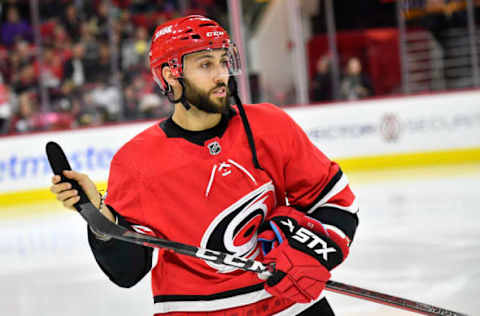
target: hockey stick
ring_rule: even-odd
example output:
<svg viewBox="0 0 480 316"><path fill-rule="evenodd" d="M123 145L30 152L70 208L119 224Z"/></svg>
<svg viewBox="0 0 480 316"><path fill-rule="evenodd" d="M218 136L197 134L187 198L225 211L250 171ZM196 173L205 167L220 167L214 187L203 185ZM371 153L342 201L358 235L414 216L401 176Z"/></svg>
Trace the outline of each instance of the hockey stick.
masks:
<svg viewBox="0 0 480 316"><path fill-rule="evenodd" d="M47 157L54 174L61 176L63 182L67 182L71 183L73 189L78 191L80 199L74 206L76 209L89 225L97 231L113 238L127 242L155 248L168 249L177 253L201 259L215 263L234 267L249 271L268 274L274 272L275 266L266 266L261 262L234 256L230 254L166 240L151 236L131 231L124 227L116 224L105 218L90 201L83 190L75 180L66 178L63 174L63 170L71 170L68 160L61 147L57 144L53 142L49 142L46 146ZM468 316L463 314L430 305L361 288L330 280L326 285L326 289L330 291L372 301L377 303L426 315L461 316Z"/></svg>
<svg viewBox="0 0 480 316"><path fill-rule="evenodd" d="M164 248L169 249L175 252L219 264L236 267L241 269L258 273L273 272L275 267L266 266L258 261L251 260L212 250L197 247L167 240L135 232L112 222L102 215L96 207L92 204L79 184L74 180L66 178L63 174L63 170L71 170L68 160L61 147L56 142L49 142L46 146L46 151L49 162L54 174L61 176L62 182L69 182L78 193L81 199L73 206L92 228L101 233L120 240L154 248Z"/></svg>

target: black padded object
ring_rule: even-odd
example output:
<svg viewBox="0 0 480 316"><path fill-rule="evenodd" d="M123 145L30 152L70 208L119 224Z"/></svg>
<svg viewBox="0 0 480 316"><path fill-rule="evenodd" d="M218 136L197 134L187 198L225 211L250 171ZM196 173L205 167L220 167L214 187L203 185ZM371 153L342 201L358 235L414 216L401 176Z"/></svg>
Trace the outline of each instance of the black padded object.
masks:
<svg viewBox="0 0 480 316"><path fill-rule="evenodd" d="M60 146L56 143L51 141L47 143L46 148L46 153L52 170L55 175L61 175L61 182L68 182L73 186L71 187L77 191L81 199L74 206L79 212L80 210L79 205L90 201L83 190L80 186L76 180L69 179L64 176L63 173L64 170L72 170L67 158L64 152Z"/></svg>

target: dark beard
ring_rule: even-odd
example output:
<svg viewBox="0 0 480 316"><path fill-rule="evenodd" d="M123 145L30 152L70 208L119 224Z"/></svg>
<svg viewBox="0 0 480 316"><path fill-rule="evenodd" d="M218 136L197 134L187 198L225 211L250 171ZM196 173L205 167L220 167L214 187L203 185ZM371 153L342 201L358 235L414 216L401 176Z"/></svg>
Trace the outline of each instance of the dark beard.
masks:
<svg viewBox="0 0 480 316"><path fill-rule="evenodd" d="M185 89L184 94L186 99L188 103L205 112L210 113L226 113L229 103L229 91L228 87L224 83L220 83L215 87L208 92L202 91L190 83L184 77L184 85ZM221 87L226 87L226 96L222 98L217 98L218 102L213 101L210 96L211 92L216 89Z"/></svg>

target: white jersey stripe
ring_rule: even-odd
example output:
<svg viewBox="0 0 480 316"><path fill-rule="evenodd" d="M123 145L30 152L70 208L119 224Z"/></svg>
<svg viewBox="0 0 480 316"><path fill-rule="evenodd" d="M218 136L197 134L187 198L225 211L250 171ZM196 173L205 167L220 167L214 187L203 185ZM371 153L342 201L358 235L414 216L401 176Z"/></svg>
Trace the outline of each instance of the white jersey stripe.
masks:
<svg viewBox="0 0 480 316"><path fill-rule="evenodd" d="M237 295L232 297L219 299L209 300L187 301L175 301L154 303L154 313L180 312L185 312L192 311L190 312L207 311L214 311L237 307L254 303L270 297L272 296L266 290L263 289L245 294Z"/></svg>
<svg viewBox="0 0 480 316"><path fill-rule="evenodd" d="M342 176L328 193L319 201L312 207L307 211L308 214L312 213L315 209L324 204L331 198L343 190L347 186L349 182L347 176L343 173Z"/></svg>
<svg viewBox="0 0 480 316"><path fill-rule="evenodd" d="M272 296L265 290L262 290L228 298L204 301L186 301L164 302L154 304L154 313L180 312L185 312L214 311L238 307L255 303L268 298ZM297 314L307 309L325 297L323 291L319 297L319 298L309 303L301 304L297 303L286 309L273 315L277 316L289 316Z"/></svg>
<svg viewBox="0 0 480 316"><path fill-rule="evenodd" d="M344 239L348 238L346 234L339 228L336 226L327 224L323 224L323 225L326 230L330 230L334 232L340 236L340 237Z"/></svg>
<svg viewBox="0 0 480 316"><path fill-rule="evenodd" d="M331 207L343 210L355 214L358 212L359 208L357 196L356 198L355 196L354 200L351 205L347 206L343 206L336 204L330 203L326 203L321 206L323 207Z"/></svg>

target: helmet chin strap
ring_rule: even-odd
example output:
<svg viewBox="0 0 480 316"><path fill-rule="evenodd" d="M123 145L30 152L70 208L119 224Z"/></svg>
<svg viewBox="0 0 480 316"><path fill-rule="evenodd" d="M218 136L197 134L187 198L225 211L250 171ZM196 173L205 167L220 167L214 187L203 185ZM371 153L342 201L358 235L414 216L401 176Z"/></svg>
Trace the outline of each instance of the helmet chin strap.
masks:
<svg viewBox="0 0 480 316"><path fill-rule="evenodd" d="M181 96L177 99L173 99L173 90L172 93L168 93L166 94L168 99L172 104L179 103L179 102L184 106L187 111L190 110L191 106L186 99L185 94L184 96L185 87L184 83L183 78L179 78L177 79L180 84L182 88Z"/></svg>
<svg viewBox="0 0 480 316"><path fill-rule="evenodd" d="M263 170L259 163L258 159L255 145L252 131L247 117L242 103L238 95L238 92L236 80L231 76L230 76L228 84L231 95L234 99L234 100L237 105L239 112L247 137L252 156L252 160L254 165L257 169Z"/></svg>

